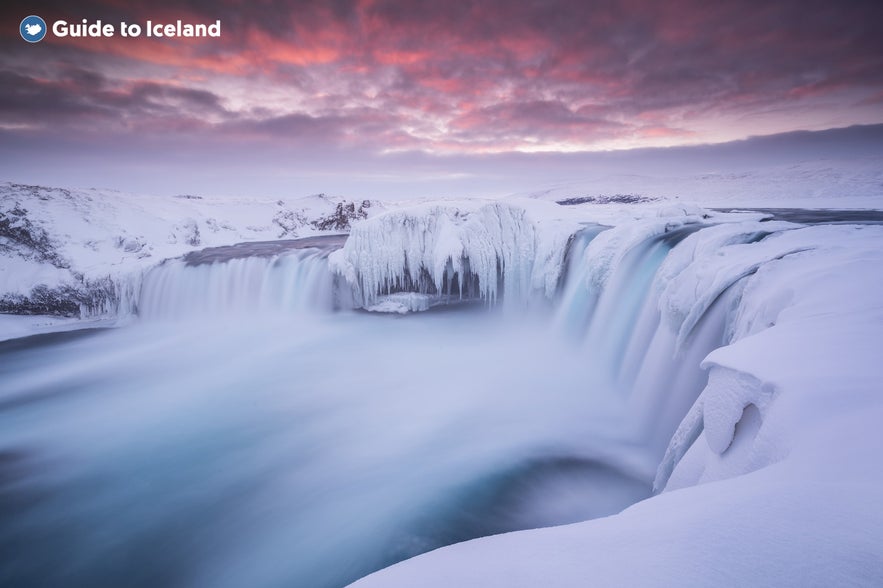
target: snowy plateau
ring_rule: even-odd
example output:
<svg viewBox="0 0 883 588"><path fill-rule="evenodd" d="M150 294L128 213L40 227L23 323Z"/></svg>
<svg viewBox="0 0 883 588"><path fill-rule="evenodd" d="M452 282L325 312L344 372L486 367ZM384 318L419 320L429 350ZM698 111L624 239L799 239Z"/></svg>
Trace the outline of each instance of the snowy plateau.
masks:
<svg viewBox="0 0 883 588"><path fill-rule="evenodd" d="M883 586L883 364L880 360L883 307L883 163L878 157L857 163L820 162L761 172L668 178L613 177L490 199L444 199L392 202L320 195L277 200L148 195L0 184L0 334L9 363L0 368L0 406L12 411L57 381L74 391L68 402L85 426L59 415L58 442L25 411L0 432L0 471L19 459L11 448L38 447L65 472L39 483L68 489L56 499L49 491L0 527L0 543L51 537L71 553L56 569L38 554L0 571L3 581L98 584L125 572L108 566L106 554L134 553L164 535L157 520L186 531L200 565L182 563L171 554L130 560L123 569L187 568L178 576L150 576L182 585L276 585L385 587L782 586ZM113 327L40 358L24 337L86 327ZM115 392L105 400L120 420L107 425L89 391L97 377ZM40 527L54 500L64 500L68 527ZM241 477L220 476L206 464L239 455ZM228 379L246 372L251 401L238 405ZM528 506L500 522L477 524L504 503ZM345 403L353 413L290 427L285 419L320 418ZM284 390L293 379L305 384L297 402L263 390ZM86 499L76 484L103 479L102 494ZM209 508L231 509L242 518L220 526ZM310 447L289 470L280 456L295 446ZM243 322L234 343L221 343L228 320ZM197 382L193 364L226 362ZM187 394L150 397L171 385L173 373ZM15 484L1 474L0 497L16 496ZM119 507L119 518L94 510L101 500ZM260 458L242 457L239 443L260 447ZM273 484L247 482L274 471ZM395 462L395 485L381 485ZM106 356L106 375L90 371ZM460 516L456 532L438 531ZM168 324L204 325L171 332ZM259 433L259 422L272 423L272 433ZM95 525L86 541L75 531ZM203 409L212 422L192 420ZM292 512L297 498L309 508Z"/></svg>

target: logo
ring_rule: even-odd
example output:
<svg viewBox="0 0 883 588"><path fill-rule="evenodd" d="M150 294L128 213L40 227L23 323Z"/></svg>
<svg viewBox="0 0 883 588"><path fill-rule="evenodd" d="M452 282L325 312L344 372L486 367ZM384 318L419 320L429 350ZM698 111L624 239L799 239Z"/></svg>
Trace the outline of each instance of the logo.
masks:
<svg viewBox="0 0 883 588"><path fill-rule="evenodd" d="M42 40L45 36L47 31L45 22L40 16L32 15L22 19L20 26L20 33L23 39L30 43L36 43Z"/></svg>

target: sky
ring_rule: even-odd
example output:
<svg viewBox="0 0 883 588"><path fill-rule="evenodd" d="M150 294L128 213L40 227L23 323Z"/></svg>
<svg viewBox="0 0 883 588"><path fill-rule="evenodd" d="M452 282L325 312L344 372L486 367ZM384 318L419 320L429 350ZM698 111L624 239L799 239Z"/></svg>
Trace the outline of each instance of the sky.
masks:
<svg viewBox="0 0 883 588"><path fill-rule="evenodd" d="M883 123L883 2L869 1L548 0L441 1L437 0L231 1L192 0L133 4L119 0L83 2L5 2L0 10L0 179L103 185L132 190L188 191L308 190L330 188L450 185L475 179L490 186L501 177L543 175L562 165L572 172L599 152L723 143L755 136ZM47 36L41 43L28 44L19 37L18 24L31 13L53 21L120 23L221 23L220 38L83 38Z"/></svg>

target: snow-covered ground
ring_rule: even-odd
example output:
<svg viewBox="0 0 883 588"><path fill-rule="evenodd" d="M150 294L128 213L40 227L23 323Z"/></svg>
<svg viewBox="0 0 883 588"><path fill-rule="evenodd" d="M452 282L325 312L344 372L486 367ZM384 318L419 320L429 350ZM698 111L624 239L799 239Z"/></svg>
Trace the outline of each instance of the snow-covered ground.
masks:
<svg viewBox="0 0 883 588"><path fill-rule="evenodd" d="M680 169L676 164L669 170L659 169L645 170L636 165L627 173L620 170L587 170L584 178L551 184L545 187L518 192L512 197L527 197L553 201L588 199L609 208L618 208L617 201L670 202L697 202L707 207L727 207L866 208L880 208L883 191L883 156L869 150L860 155L846 158L831 154L827 157L787 163L778 162L779 156L772 156L769 166L735 166L725 160L709 162L701 171Z"/></svg>
<svg viewBox="0 0 883 588"><path fill-rule="evenodd" d="M740 223L698 231L673 250L658 272L655 304L661 312L661 333L680 338L731 284L742 284L726 326L728 344L713 350L702 362L709 380L675 432L657 474L657 495L610 517L575 524L483 538L443 548L391 567L353 584L361 588L477 586L533 587L622 586L870 586L883 584L883 510L880 506L881 471L876 466L883 451L883 393L878 341L883 319L883 226L792 226L776 223ZM680 392L674 379L653 382L657 399L642 398L635 406L663 416L667 389L673 403ZM774 234L758 241L748 237L766 224ZM652 344L643 361L652 361Z"/></svg>
<svg viewBox="0 0 883 588"><path fill-rule="evenodd" d="M610 175L491 200L348 204L322 196L271 201L187 196L165 198L11 185L0 186L0 301L29 313L41 308L93 317L116 317L132 311L132 299L156 315L181 318L175 311L227 313L232 305L260 304L277 312L299 286L321 291L325 311L340 303L327 292L349 288L352 306L395 313L429 309L447 295L523 309L540 298L551 330L576 333L576 345L626 397L618 401L629 416L616 433L637 449L617 455L617 467L655 487L657 494L613 516L569 525L487 537L446 547L377 572L354 585L366 587L460 586L883 585L881 473L875 465L883 451L883 372L877 344L883 321L883 227L878 224L814 225L771 219L769 214L721 212L733 208L883 209L883 161L871 156L850 162L817 161L753 170L692 175ZM210 264L163 260L208 247L352 231L340 250ZM6 316L0 326L6 338L81 324L72 319ZM587 451L602 462L615 453L608 444L586 441ZM298 312L311 312L314 300L299 293ZM226 287L231 294L201 302ZM306 277L286 282L281 273Z"/></svg>
<svg viewBox="0 0 883 588"><path fill-rule="evenodd" d="M499 231L476 220L494 200L435 199L382 202L318 195L276 199L213 197L209 195L150 196L103 190L76 190L0 183L0 304L2 312L92 317L130 314L144 273L164 260L207 247L308 236L325 232L347 232L351 223L387 210L409 209L401 217L387 216L383 222L388 226L401 222L405 216L442 225L431 232L438 240L434 247L421 250L432 258L418 260L431 269L433 287L443 285L444 263L453 248L482 246L487 239L497 239L496 254L520 255L525 252L508 251ZM584 180L563 182L538 190L529 190L504 198L516 215L527 214L521 244L528 248L545 247L531 272L531 287L548 290L552 274L543 264L555 266L562 247L561 239L578 223L594 222L613 225L660 214L694 213L700 208L768 207L843 208L880 208L883 204L883 156L868 154L858 157L813 160L748 169L718 170L711 164L700 173L638 168L635 173L587 171ZM376 225L356 231L343 256L337 256L334 264L357 288L352 256L374 254L364 247L389 247L376 239L381 232L396 235ZM486 278L481 296L493 296L494 284ZM495 263L487 263L476 269L488 279ZM381 272L367 278L382 282L394 277ZM418 232L432 227L414 226ZM444 214L426 214L444 209Z"/></svg>

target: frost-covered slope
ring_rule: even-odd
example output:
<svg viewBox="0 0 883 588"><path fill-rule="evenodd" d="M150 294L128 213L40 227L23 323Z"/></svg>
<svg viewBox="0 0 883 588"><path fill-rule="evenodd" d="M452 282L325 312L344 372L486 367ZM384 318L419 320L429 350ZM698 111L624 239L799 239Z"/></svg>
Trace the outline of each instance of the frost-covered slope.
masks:
<svg viewBox="0 0 883 588"><path fill-rule="evenodd" d="M707 384L673 436L657 476L659 494L610 517L577 524L490 537L447 547L388 568L353 584L359 588L431 586L579 587L586 586L733 586L867 586L883 584L883 564L878 549L883 540L883 511L879 506L881 471L875 466L883 449L883 395L879 392L883 374L877 344L883 319L883 226L813 226L748 222L702 229L675 246L657 272L650 307L659 315L659 329L643 352L643 363L653 362L658 342L682 348L716 299L724 303L716 315L725 318L725 346L715 349L702 364L710 371ZM683 395L678 378L668 377L653 381L655 403L636 386L631 403L656 420L665 416L666 405Z"/></svg>

